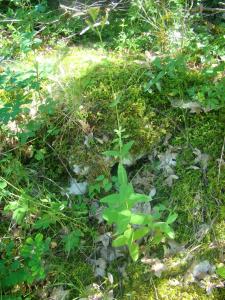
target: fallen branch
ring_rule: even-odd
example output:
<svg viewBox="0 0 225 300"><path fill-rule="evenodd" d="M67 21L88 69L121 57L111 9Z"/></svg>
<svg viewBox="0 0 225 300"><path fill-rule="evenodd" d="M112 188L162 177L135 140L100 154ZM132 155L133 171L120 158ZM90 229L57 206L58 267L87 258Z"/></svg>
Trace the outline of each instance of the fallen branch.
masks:
<svg viewBox="0 0 225 300"><path fill-rule="evenodd" d="M201 12L216 13L225 13L225 8L215 8L203 7L201 4L201 6L194 8L191 9L191 12L198 12L203 13Z"/></svg>

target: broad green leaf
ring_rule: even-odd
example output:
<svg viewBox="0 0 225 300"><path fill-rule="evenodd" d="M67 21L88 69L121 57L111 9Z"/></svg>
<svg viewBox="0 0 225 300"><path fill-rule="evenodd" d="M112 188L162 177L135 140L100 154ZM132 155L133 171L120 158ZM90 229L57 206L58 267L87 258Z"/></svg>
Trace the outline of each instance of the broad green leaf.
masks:
<svg viewBox="0 0 225 300"><path fill-rule="evenodd" d="M167 223L163 222L157 222L159 223L155 223L154 226L156 228L158 228L168 236L169 238L174 239L175 235L173 230Z"/></svg>
<svg viewBox="0 0 225 300"><path fill-rule="evenodd" d="M7 184L5 181L0 181L0 190L4 190L2 189L6 188Z"/></svg>
<svg viewBox="0 0 225 300"><path fill-rule="evenodd" d="M177 218L179 216L175 213L171 214L170 214L167 219L166 223L168 224L172 224Z"/></svg>
<svg viewBox="0 0 225 300"><path fill-rule="evenodd" d="M142 238L147 234L149 233L149 228L145 227L138 229L134 231L133 235L133 239L134 241L138 240Z"/></svg>
<svg viewBox="0 0 225 300"><path fill-rule="evenodd" d="M131 228L127 229L124 233L125 238L126 236L127 241L131 241L132 240L133 230L134 229Z"/></svg>
<svg viewBox="0 0 225 300"><path fill-rule="evenodd" d="M219 267L218 269L217 267L216 273L220 276L225 279L225 267Z"/></svg>
<svg viewBox="0 0 225 300"><path fill-rule="evenodd" d="M133 243L128 246L129 252L133 260L133 261L137 261L139 256L139 248L137 244L135 243Z"/></svg>
<svg viewBox="0 0 225 300"><path fill-rule="evenodd" d="M108 208L104 210L103 213L103 217L110 225L114 223L118 220L118 213L116 212L117 211L109 208Z"/></svg>
<svg viewBox="0 0 225 300"><path fill-rule="evenodd" d="M118 167L118 181L119 185L124 185L128 183L128 180L126 171L122 164L120 163Z"/></svg>
<svg viewBox="0 0 225 300"><path fill-rule="evenodd" d="M142 194L132 193L129 197L128 201L127 201L130 207L133 207L136 203L143 202L148 202L150 200L149 196Z"/></svg>
<svg viewBox="0 0 225 300"><path fill-rule="evenodd" d="M113 241L112 245L115 247L119 247L123 246L127 244L127 240L125 236L123 235L122 235L118 237Z"/></svg>
<svg viewBox="0 0 225 300"><path fill-rule="evenodd" d="M120 216L122 217L120 218L125 217L129 217L130 218L132 213L131 212L131 211L127 209L128 210L123 210L118 213L119 215Z"/></svg>
<svg viewBox="0 0 225 300"><path fill-rule="evenodd" d="M119 192L121 201L124 202L128 202L128 198L129 199L131 194L133 194L133 187L131 183L127 183L129 184L124 184L120 185ZM130 208L133 206L129 207Z"/></svg>
<svg viewBox="0 0 225 300"><path fill-rule="evenodd" d="M152 220L152 217L147 215L139 214L132 214L130 222L131 222L131 224L141 225L145 225L149 224Z"/></svg>
<svg viewBox="0 0 225 300"><path fill-rule="evenodd" d="M121 214L117 214L117 223L116 221L117 229L116 227L117 231L116 233L119 234L123 233L127 228L128 224L129 226L130 220L130 215L127 216L122 214L121 216Z"/></svg>
<svg viewBox="0 0 225 300"><path fill-rule="evenodd" d="M109 195L105 197L100 200L101 203L106 203L110 206L117 204L120 200L120 195L115 193L110 195Z"/></svg>

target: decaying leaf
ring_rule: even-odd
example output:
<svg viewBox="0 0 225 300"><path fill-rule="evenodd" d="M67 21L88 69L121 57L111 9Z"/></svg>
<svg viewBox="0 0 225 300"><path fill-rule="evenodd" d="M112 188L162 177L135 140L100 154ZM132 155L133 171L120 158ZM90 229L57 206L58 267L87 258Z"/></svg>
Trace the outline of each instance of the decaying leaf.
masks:
<svg viewBox="0 0 225 300"><path fill-rule="evenodd" d="M208 166L208 162L210 158L210 156L208 154L202 153L199 149L195 148L193 152L196 156L195 160L194 161L195 164L198 164L199 163L204 172L206 170Z"/></svg>
<svg viewBox="0 0 225 300"><path fill-rule="evenodd" d="M69 293L69 291L68 290L64 290L62 286L57 287L53 288L53 290L49 298L47 299L52 300L64 300L68 299Z"/></svg>
<svg viewBox="0 0 225 300"><path fill-rule="evenodd" d="M169 249L168 247L164 247L164 256L168 256L176 254L184 251L185 250L185 246L178 243L174 240L168 240L167 242L169 246Z"/></svg>
<svg viewBox="0 0 225 300"><path fill-rule="evenodd" d="M109 232L107 233L106 233L102 235L101 235L97 238L96 242L102 242L103 246L106 248L108 247L111 239L111 233Z"/></svg>
<svg viewBox="0 0 225 300"><path fill-rule="evenodd" d="M166 268L165 264L161 262L158 258L143 258L141 261L145 264L147 264L151 266L151 271L153 271L156 277L157 276L159 279L161 276L162 272L166 270Z"/></svg>
<svg viewBox="0 0 225 300"><path fill-rule="evenodd" d="M111 284L113 284L114 280L113 275L110 273L106 274L108 275L108 279Z"/></svg>
<svg viewBox="0 0 225 300"><path fill-rule="evenodd" d="M157 155L160 161L159 167L158 168L163 170L164 174L166 175L170 175L174 174L174 172L173 167L176 166L176 161L177 153L172 151L174 149L170 148L164 153L162 154Z"/></svg>
<svg viewBox="0 0 225 300"><path fill-rule="evenodd" d="M172 286L180 286L183 284L181 282L174 278L175 279L169 279L168 284Z"/></svg>
<svg viewBox="0 0 225 300"><path fill-rule="evenodd" d="M92 217L99 221L98 222L99 224L103 222L104 221L102 216L102 212L104 208L102 206L101 207L97 201L93 201L91 204L91 205L89 213L89 217Z"/></svg>
<svg viewBox="0 0 225 300"><path fill-rule="evenodd" d="M173 181L178 179L180 178L176 175L172 174L170 175L166 178L165 182L170 188L173 184Z"/></svg>
<svg viewBox="0 0 225 300"><path fill-rule="evenodd" d="M208 262L210 261L205 260L195 265L193 268L192 275L193 273L194 278L198 279L202 279L208 275L206 274L211 274L215 272L215 266L212 265Z"/></svg>
<svg viewBox="0 0 225 300"><path fill-rule="evenodd" d="M149 195L152 199L156 194L156 189L154 186L150 191Z"/></svg>
<svg viewBox="0 0 225 300"><path fill-rule="evenodd" d="M146 170L142 170L132 179L132 183L134 187L136 192L141 193L148 193L152 186L153 181L155 176L150 171Z"/></svg>
<svg viewBox="0 0 225 300"><path fill-rule="evenodd" d="M84 176L88 174L90 168L87 166L82 166L84 167L77 165L73 165L73 172L77 175L79 175Z"/></svg>
<svg viewBox="0 0 225 300"><path fill-rule="evenodd" d="M77 182L76 179L72 178L70 181L70 185L68 189L67 188L67 193L70 195L82 195L86 193L87 192L87 188L88 184L86 181L82 182Z"/></svg>
<svg viewBox="0 0 225 300"><path fill-rule="evenodd" d="M173 100L175 101L171 101L171 105L174 107L176 107L186 109L190 109L190 113L196 113L198 114L202 112L206 112L210 111L210 109L202 106L200 103L192 101L190 102L185 102L178 100Z"/></svg>
<svg viewBox="0 0 225 300"><path fill-rule="evenodd" d="M106 272L106 265L107 267L106 261L102 258L98 258L97 260L93 260L91 261L95 268L94 273L96 277L101 276L99 277L104 277Z"/></svg>

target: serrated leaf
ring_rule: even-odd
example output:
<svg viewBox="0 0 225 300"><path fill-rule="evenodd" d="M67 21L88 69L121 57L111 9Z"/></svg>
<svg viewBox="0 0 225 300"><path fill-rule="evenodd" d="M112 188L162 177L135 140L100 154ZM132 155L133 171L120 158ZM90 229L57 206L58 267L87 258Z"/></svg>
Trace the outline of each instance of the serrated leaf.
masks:
<svg viewBox="0 0 225 300"><path fill-rule="evenodd" d="M64 248L67 253L69 253L73 250L74 250L79 247L80 241L80 237L83 235L80 230L74 230L63 238L64 244Z"/></svg>
<svg viewBox="0 0 225 300"><path fill-rule="evenodd" d="M102 153L106 156L119 157L120 153L118 151L112 150L107 150L109 151L105 151Z"/></svg>
<svg viewBox="0 0 225 300"><path fill-rule="evenodd" d="M44 215L38 220L34 223L33 228L38 229L44 229L48 228L51 224L55 224L56 223L56 219L54 217L47 214L45 215Z"/></svg>

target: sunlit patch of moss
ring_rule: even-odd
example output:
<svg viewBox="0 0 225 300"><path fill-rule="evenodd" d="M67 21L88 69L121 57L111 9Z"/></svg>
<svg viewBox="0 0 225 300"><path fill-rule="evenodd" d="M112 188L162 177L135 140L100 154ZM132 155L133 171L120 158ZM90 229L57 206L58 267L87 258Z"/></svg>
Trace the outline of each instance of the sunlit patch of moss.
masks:
<svg viewBox="0 0 225 300"><path fill-rule="evenodd" d="M214 227L214 231L216 236L217 241L220 243L220 241L223 245L224 244L225 238L225 220L222 221L217 223L216 223Z"/></svg>
<svg viewBox="0 0 225 300"><path fill-rule="evenodd" d="M170 283L170 280L175 279L179 282L180 278L175 276L171 276L171 274L164 275L160 278L155 277L146 267L140 264L133 264L129 266L128 272L129 276L129 281L125 285L125 290L123 299L128 299L137 300L141 299L145 300L158 299L162 300L166 299L171 300L176 299L195 300L216 299L220 299L222 300L224 296L224 292L220 289L213 290L211 294L207 294L205 290L201 288L196 284L185 285L181 283L175 286Z"/></svg>
<svg viewBox="0 0 225 300"><path fill-rule="evenodd" d="M143 154L150 151L169 132L174 130L174 126L180 122L179 113L173 111L171 107L166 106L165 111L161 109L162 101L157 101L157 96L151 95L144 91L143 83L145 80L147 70L141 66L133 63L133 57L128 55L114 54L78 48L62 54L62 59L59 64L58 73L54 75L54 88L60 107L55 114L56 118L52 117L46 121L46 125L58 128L58 133L55 137L53 145L57 153L64 157L73 164L83 164L91 166L90 170L99 170L101 173L107 166L103 167L101 153L113 147L114 131L118 126L116 108L110 106L115 99L115 95L120 96L120 101L118 104L118 112L120 125L125 128L128 139L136 141L131 151L135 154ZM89 147L83 143L92 132L94 137L89 139ZM92 179L96 174L89 174ZM104 138L104 143L99 142ZM54 57L55 53L52 60L57 61Z"/></svg>

